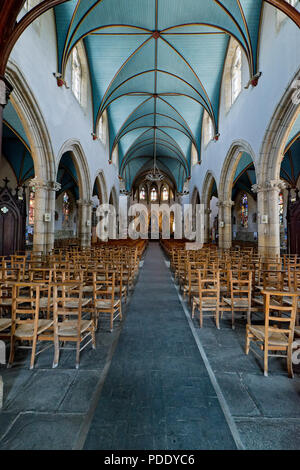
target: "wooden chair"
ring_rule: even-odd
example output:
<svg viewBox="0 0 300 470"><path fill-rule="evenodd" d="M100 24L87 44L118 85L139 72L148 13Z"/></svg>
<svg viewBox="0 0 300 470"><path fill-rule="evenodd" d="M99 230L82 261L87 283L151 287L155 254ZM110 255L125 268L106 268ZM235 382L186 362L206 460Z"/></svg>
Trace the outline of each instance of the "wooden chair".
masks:
<svg viewBox="0 0 300 470"><path fill-rule="evenodd" d="M74 280L54 284L54 303L53 308L54 330L54 338L55 352L54 356L53 367L57 367L59 360L59 353L61 349L69 349L76 350L76 368L79 369L80 359L80 352L91 342L94 349L96 348L95 333L95 318L92 310L90 309L91 299L83 299L83 285L78 283L78 281ZM76 348L67 348L59 345L60 342L71 342L76 343Z"/></svg>
<svg viewBox="0 0 300 470"><path fill-rule="evenodd" d="M94 293L93 304L96 314L96 324L98 324L98 320L100 315L108 315L110 322L110 331L113 332L113 323L119 316L122 321L122 311L121 298L116 298L115 293L115 273L113 272L109 280L97 280L96 272L94 275Z"/></svg>
<svg viewBox="0 0 300 470"><path fill-rule="evenodd" d="M11 332L10 334L10 330L12 323L12 301L13 297L12 292L13 288L12 287L12 283L4 284L0 281L0 339L6 339L10 338Z"/></svg>
<svg viewBox="0 0 300 470"><path fill-rule="evenodd" d="M120 298L118 299L124 300L125 304L127 301L127 287L124 283L124 279L123 268L122 264L116 263L117 264L110 265L110 273L114 272L115 274L115 285L114 289L115 293L115 298ZM107 286L108 291L112 289L112 286Z"/></svg>
<svg viewBox="0 0 300 470"><path fill-rule="evenodd" d="M204 276L206 277L206 272L207 266L206 262L187 262L187 282L183 287L183 297L185 298L187 294L189 304L191 305L192 303L192 297L198 294L199 283L198 282L198 270L205 272Z"/></svg>
<svg viewBox="0 0 300 470"><path fill-rule="evenodd" d="M264 305L265 321L264 325L255 325L247 324L246 331L246 346L245 351L248 356L251 342L258 343L262 351L264 351L264 375L268 377L268 359L270 356L281 357L287 357L287 362L288 374L291 379L293 377L292 358L292 343L293 343L297 303L299 293L294 292L270 291L262 291L264 298ZM292 306L283 305L282 298L290 297ZM270 352L279 351L285 353L280 355L270 354Z"/></svg>
<svg viewBox="0 0 300 470"><path fill-rule="evenodd" d="M13 364L15 352L15 344L17 340L21 342L25 341L33 343L31 349L32 349L30 365L30 369L34 368L35 355L41 352L36 353L37 343L39 341L53 341L53 319L45 319L40 317L40 292L41 286L35 283L25 282L27 283L13 283L13 290L11 338L10 356L8 363L9 368ZM29 347L23 346L25 348Z"/></svg>
<svg viewBox="0 0 300 470"><path fill-rule="evenodd" d="M195 312L197 308L199 312L200 329L203 325L204 312L212 312L214 313L204 315L207 317L214 317L218 329L220 328L219 323L220 292L220 285L219 272L220 271L216 270L213 278L206 278L206 271L198 270L198 296L194 296L192 300L192 318L194 318Z"/></svg>
<svg viewBox="0 0 300 470"><path fill-rule="evenodd" d="M247 316L247 321L250 325L251 321L251 307L252 285L252 271L237 271L236 273L232 270L229 271L230 285L230 298L222 297L222 305L221 309L223 314L224 311L231 311L232 323L232 329L235 329L235 312L246 312Z"/></svg>

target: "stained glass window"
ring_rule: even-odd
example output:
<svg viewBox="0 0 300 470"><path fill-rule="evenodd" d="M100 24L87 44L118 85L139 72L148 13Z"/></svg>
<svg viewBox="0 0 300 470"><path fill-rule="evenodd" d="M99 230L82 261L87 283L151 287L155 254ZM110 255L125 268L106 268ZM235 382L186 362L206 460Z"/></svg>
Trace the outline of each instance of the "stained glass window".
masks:
<svg viewBox="0 0 300 470"><path fill-rule="evenodd" d="M146 192L144 187L142 187L140 193L140 200L146 200Z"/></svg>
<svg viewBox="0 0 300 470"><path fill-rule="evenodd" d="M34 225L34 220L35 202L35 194L34 189L33 187L29 194L29 225Z"/></svg>
<svg viewBox="0 0 300 470"><path fill-rule="evenodd" d="M205 110L203 118L204 134L204 144L207 145L214 137L214 125L212 120L208 113Z"/></svg>
<svg viewBox="0 0 300 470"><path fill-rule="evenodd" d="M63 196L63 225L68 223L70 214L70 199L67 193L65 192Z"/></svg>
<svg viewBox="0 0 300 470"><path fill-rule="evenodd" d="M241 204L241 226L245 228L248 228L248 199L246 194L245 193L242 197Z"/></svg>
<svg viewBox="0 0 300 470"><path fill-rule="evenodd" d="M164 186L162 193L162 200L164 201L168 201L169 196L168 189L165 187Z"/></svg>
<svg viewBox="0 0 300 470"><path fill-rule="evenodd" d="M105 120L103 115L101 115L101 116L98 123L98 136L102 143L105 145L106 141L106 129ZM115 147L114 152L117 151Z"/></svg>
<svg viewBox="0 0 300 470"><path fill-rule="evenodd" d="M284 221L284 204L283 195L281 192L279 195L279 215L280 225L283 225Z"/></svg>
<svg viewBox="0 0 300 470"><path fill-rule="evenodd" d="M81 100L81 89L82 73L82 69L78 51L77 47L76 46L73 50L72 57L72 90L75 96L80 103Z"/></svg>
<svg viewBox="0 0 300 470"><path fill-rule="evenodd" d="M232 103L235 103L234 102L240 93L242 88L242 68L241 70L242 64L242 55L241 48L238 46L236 50L232 66L231 75L231 89Z"/></svg>
<svg viewBox="0 0 300 470"><path fill-rule="evenodd" d="M157 190L154 188L152 188L151 191L151 201L156 201L157 199Z"/></svg>

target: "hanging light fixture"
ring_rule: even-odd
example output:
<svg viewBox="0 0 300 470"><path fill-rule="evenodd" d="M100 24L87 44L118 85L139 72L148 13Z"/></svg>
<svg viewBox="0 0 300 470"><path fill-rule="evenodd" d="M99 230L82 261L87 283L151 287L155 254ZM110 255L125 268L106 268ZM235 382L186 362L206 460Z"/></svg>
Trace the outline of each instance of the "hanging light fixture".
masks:
<svg viewBox="0 0 300 470"><path fill-rule="evenodd" d="M154 129L154 144L153 161L154 161L153 165L153 169L146 175L146 179L152 182L160 181L164 179L164 175L162 175L157 167L156 162L156 126Z"/></svg>

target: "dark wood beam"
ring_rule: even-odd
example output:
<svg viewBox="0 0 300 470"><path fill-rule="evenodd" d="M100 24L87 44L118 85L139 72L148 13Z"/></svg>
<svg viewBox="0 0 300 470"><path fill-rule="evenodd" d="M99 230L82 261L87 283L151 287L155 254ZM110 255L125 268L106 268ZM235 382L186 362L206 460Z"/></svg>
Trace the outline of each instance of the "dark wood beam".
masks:
<svg viewBox="0 0 300 470"><path fill-rule="evenodd" d="M21 10L25 0L2 0L0 8L0 75L4 75L8 59L14 46L21 35L31 23L44 13L58 5L70 0L44 0L33 8L17 22L17 18Z"/></svg>
<svg viewBox="0 0 300 470"><path fill-rule="evenodd" d="M24 3L24 0L3 0L0 4L0 65L0 75L4 75L6 64L7 61L4 61L4 52L9 42L17 23L17 17Z"/></svg>

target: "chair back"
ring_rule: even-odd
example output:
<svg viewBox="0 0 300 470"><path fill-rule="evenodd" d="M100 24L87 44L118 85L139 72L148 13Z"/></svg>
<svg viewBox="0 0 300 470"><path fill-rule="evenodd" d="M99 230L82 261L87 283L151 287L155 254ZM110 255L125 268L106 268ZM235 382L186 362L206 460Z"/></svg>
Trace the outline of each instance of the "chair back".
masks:
<svg viewBox="0 0 300 470"><path fill-rule="evenodd" d="M265 339L267 341L272 332L277 333L284 333L288 338L289 347L293 341L298 299L299 293L295 292L291 292L267 290L263 290L262 293L264 295L265 325Z"/></svg>

